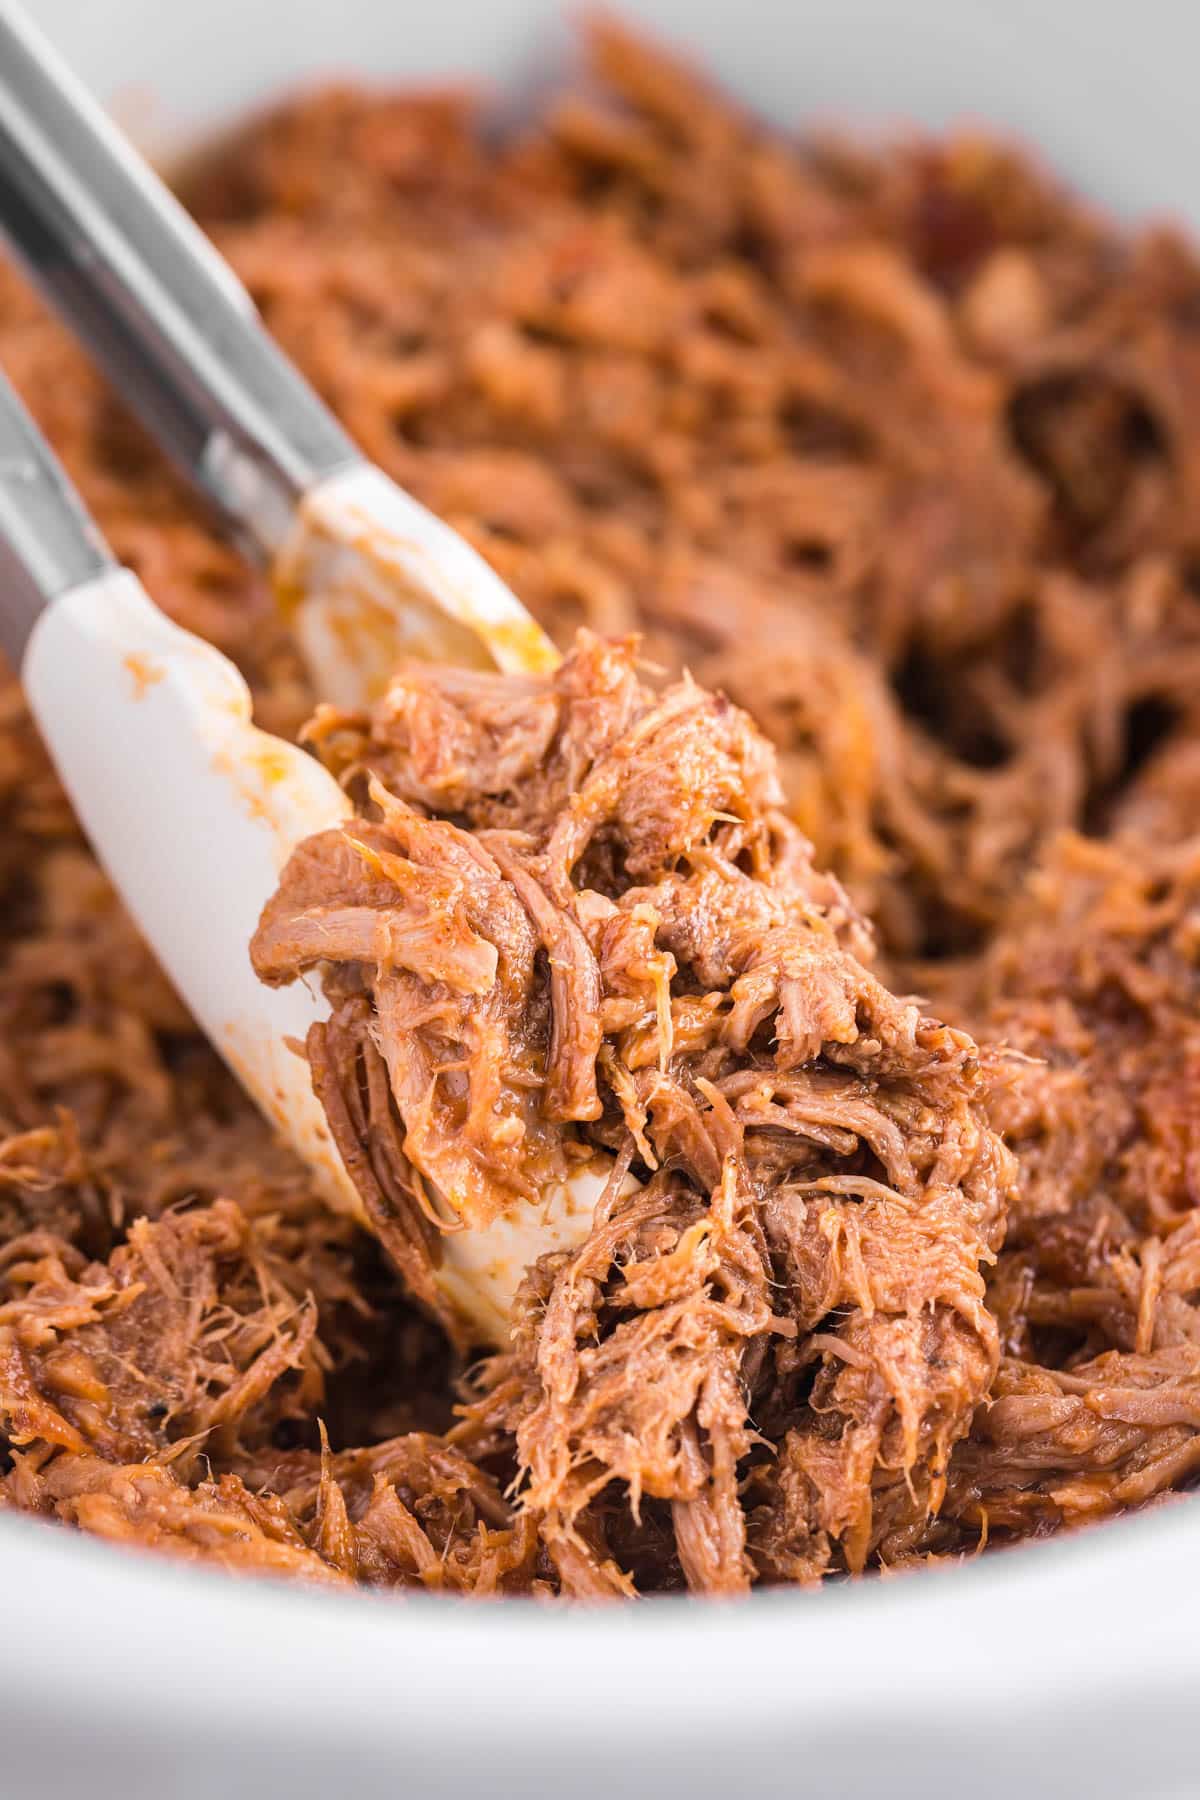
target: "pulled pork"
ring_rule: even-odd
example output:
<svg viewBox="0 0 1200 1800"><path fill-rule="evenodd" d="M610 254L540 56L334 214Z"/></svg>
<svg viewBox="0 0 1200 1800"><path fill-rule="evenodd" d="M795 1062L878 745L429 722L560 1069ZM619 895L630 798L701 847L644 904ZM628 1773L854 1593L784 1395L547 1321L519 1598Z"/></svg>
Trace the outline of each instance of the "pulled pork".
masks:
<svg viewBox="0 0 1200 1800"><path fill-rule="evenodd" d="M278 983L326 966L334 1018L311 1029L308 1052L331 1130L370 1210L377 1205L380 1163L432 1212L434 1195L470 1230L605 1147L644 1184L631 1198L612 1180L583 1245L539 1261L518 1298L514 1349L491 1363L471 1417L514 1435L525 1507L538 1517L543 1541L600 1586L629 1586L604 1540L603 1509L615 1482L636 1516L644 1496L670 1507L678 1566L691 1587L736 1592L765 1570L805 1579L836 1565L861 1570L886 1520L923 1519L941 1496L947 1459L994 1375L998 1344L980 1273L1001 1237L1012 1165L982 1116L975 1044L887 992L862 960L870 939L838 883L813 871L809 847L786 815L771 749L739 709L685 679L657 694L639 680L632 647L582 634L557 675L537 681L415 667L401 673L369 716L321 711L310 734L361 799L365 818L310 840L293 855L250 948L259 975ZM781 1454L753 1483L766 1494L749 1535L740 1489L748 1459L771 1446ZM428 1257L421 1292L434 1293L434 1256L424 1231L397 1252L401 1267Z"/></svg>
<svg viewBox="0 0 1200 1800"><path fill-rule="evenodd" d="M1022 1178L988 1296L1005 1351L990 1401L954 1464L940 1529L947 1541L977 1541L977 1535L1037 1533L1102 1517L1178 1488L1200 1469L1200 1212L1200 843L1095 842L1063 840L1033 881L1013 921L968 983L974 1007L1026 1060L1007 1063L990 1112L1018 1156Z"/></svg>
<svg viewBox="0 0 1200 1800"><path fill-rule="evenodd" d="M338 896L334 1018L309 1055L373 1231L333 1216L195 1031L90 857L11 679L0 687L0 1506L239 1570L476 1593L599 1594L740 1586L964 1554L1143 1505L1193 1485L1199 1465L1196 864L1200 811L1200 260L1176 231L1118 232L1009 147L970 134L868 147L772 134L692 71L608 21L590 27L588 77L505 137L463 95L328 91L287 104L187 176L183 191L285 343L373 458L474 542L559 640L639 638L667 679L648 692L621 645L587 643L550 687L404 677L372 719L316 718L312 740L362 801L354 843L317 844L293 868L266 969L278 980L317 955L295 932ZM271 596L208 525L19 279L0 267L0 353L114 543L166 610L240 663L265 728L296 737L316 702ZM610 1187L584 1247L529 1271L511 1344L465 1367L436 1320L447 1203L478 1221L599 1149L639 1177ZM656 763L590 795L577 852L568 805L641 721L655 720ZM893 997L913 987L954 1030ZM880 936L874 976L860 915Z"/></svg>

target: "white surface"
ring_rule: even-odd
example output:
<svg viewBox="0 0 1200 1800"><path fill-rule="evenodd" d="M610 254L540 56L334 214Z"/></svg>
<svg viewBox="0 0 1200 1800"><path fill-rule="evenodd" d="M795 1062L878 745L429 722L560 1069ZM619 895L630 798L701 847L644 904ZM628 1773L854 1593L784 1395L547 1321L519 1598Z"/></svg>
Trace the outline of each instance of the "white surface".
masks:
<svg viewBox="0 0 1200 1800"><path fill-rule="evenodd" d="M321 1593L215 1577L59 1533L36 1522L0 1519L7 1588L33 1610L9 1612L0 1642L0 1725L4 1731L3 1794L49 1800L413 1800L1044 1800L1173 1800L1196 1795L1195 1521L1185 1504L1047 1546L1002 1553L969 1568L703 1607L675 1599L596 1611Z"/></svg>
<svg viewBox="0 0 1200 1800"><path fill-rule="evenodd" d="M117 1554L21 1520L0 1520L0 1589L12 1628L0 1634L4 1791L76 1798L82 1788L129 1797L456 1795L805 1795L817 1800L1068 1797L1161 1800L1198 1792L1194 1698L1200 1687L1200 1510L1191 1502L1068 1541L998 1556L972 1568L808 1595L762 1595L737 1608L665 1603L604 1615L328 1597L234 1584ZM860 117L987 117L1031 135L1096 194L1122 206L1200 213L1200 13L1176 0L787 0L637 0L637 16L695 44L739 90L788 120L853 111ZM434 7L361 0L37 0L37 11L87 77L160 144L166 117L206 126L300 78L331 67L370 75L491 73L504 82L533 68L555 0L442 0ZM568 1731L592 1747L560 1776L554 1750Z"/></svg>

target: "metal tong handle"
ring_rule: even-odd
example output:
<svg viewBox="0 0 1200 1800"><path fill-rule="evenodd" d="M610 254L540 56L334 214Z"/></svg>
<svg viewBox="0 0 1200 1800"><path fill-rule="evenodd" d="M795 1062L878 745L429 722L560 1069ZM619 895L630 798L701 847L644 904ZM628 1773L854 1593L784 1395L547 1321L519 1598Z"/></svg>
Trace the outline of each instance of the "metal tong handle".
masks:
<svg viewBox="0 0 1200 1800"><path fill-rule="evenodd" d="M363 459L328 409L264 330L252 301L227 264L13 0L0 0L0 228L49 299L182 472L202 489L250 551L265 560L278 548L298 500L320 480Z"/></svg>
<svg viewBox="0 0 1200 1800"><path fill-rule="evenodd" d="M27 641L43 609L60 595L116 568L116 562L70 481L7 379L0 373L0 647L19 670Z"/></svg>

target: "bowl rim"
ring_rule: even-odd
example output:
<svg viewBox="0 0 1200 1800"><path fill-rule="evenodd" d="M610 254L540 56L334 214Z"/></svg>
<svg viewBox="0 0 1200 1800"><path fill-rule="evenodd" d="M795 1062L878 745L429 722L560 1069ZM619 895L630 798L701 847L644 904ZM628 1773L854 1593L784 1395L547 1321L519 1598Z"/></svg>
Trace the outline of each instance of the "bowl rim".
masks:
<svg viewBox="0 0 1200 1800"><path fill-rule="evenodd" d="M221 1579L216 1571L131 1552L29 1518L0 1514L0 1593L19 1630L0 1633L0 1699L9 1718L63 1715L96 1730L165 1719L183 1735L275 1744L285 1732L298 1750L334 1739L433 1755L446 1735L448 1681L488 1657L487 1678L469 1687L471 1725L499 1757L519 1757L534 1723L545 1744L567 1739L584 1715L617 1715L626 1747L667 1749L729 1720L763 1746L829 1743L860 1726L867 1706L878 1730L890 1721L907 1735L947 1731L946 1708L959 1708L964 1745L986 1718L1042 1713L1051 1699L1063 1735L1083 1722L1128 1716L1131 1648L1136 1653L1138 1689L1188 1718L1200 1678L1200 1514L1193 1496L1048 1543L1021 1545L967 1565L828 1586L819 1593L769 1590L732 1603L673 1597L599 1610L507 1600L491 1605L439 1597L317 1591L275 1580ZM1182 57L1166 81L1193 81L1191 59ZM1056 11L1058 29L1087 13L1083 5Z"/></svg>
<svg viewBox="0 0 1200 1800"><path fill-rule="evenodd" d="M934 1727L954 1705L1033 1716L1049 1694L1062 1721L1129 1701L1131 1643L1136 1644L1138 1690L1186 1703L1200 1675L1200 1515L1195 1496L1181 1495L1146 1512L957 1564L828 1584L817 1590L761 1589L736 1602L671 1596L593 1607L510 1598L486 1602L435 1595L316 1588L282 1578L242 1577L111 1544L23 1515L0 1516L0 1562L7 1613L20 1621L20 1632L0 1633L0 1692L8 1706L38 1708L52 1694L56 1709L75 1719L129 1718L131 1693L140 1715L171 1718L174 1728L270 1741L280 1737L408 1747L445 1736L447 1676L487 1661L487 1680L470 1685L471 1727L498 1751L519 1749L534 1722L548 1743L577 1731L583 1712L618 1716L628 1745L676 1743L713 1720L733 1717L760 1742L793 1741L845 1728L868 1696L878 1727L890 1719L911 1732ZM1145 1631L1147 1595L1154 1599L1154 1631Z"/></svg>

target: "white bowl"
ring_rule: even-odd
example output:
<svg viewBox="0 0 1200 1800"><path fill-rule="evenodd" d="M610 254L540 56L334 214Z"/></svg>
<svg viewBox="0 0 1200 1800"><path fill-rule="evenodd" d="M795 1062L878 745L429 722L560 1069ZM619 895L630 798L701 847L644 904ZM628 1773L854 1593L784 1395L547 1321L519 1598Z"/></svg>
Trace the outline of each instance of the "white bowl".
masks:
<svg viewBox="0 0 1200 1800"><path fill-rule="evenodd" d="M888 1796L1084 1794L1153 1800L1197 1791L1192 1721L1200 1679L1200 1508L1186 1503L1060 1542L1007 1552L973 1566L802 1594L766 1593L733 1607L674 1600L603 1612L322 1594L236 1581L115 1550L15 1516L0 1519L2 1793L204 1796L555 1795L621 1794ZM782 123L824 118L941 124L966 116L1020 132L1091 193L1124 211L1200 215L1200 116L1195 101L1200 15L1171 0L906 0L629 0L628 15L690 47L737 91ZM564 45L559 0L438 0L421 7L355 0L36 0L36 12L82 73L154 151L173 150L297 81L333 72L399 80L469 74L514 94Z"/></svg>

